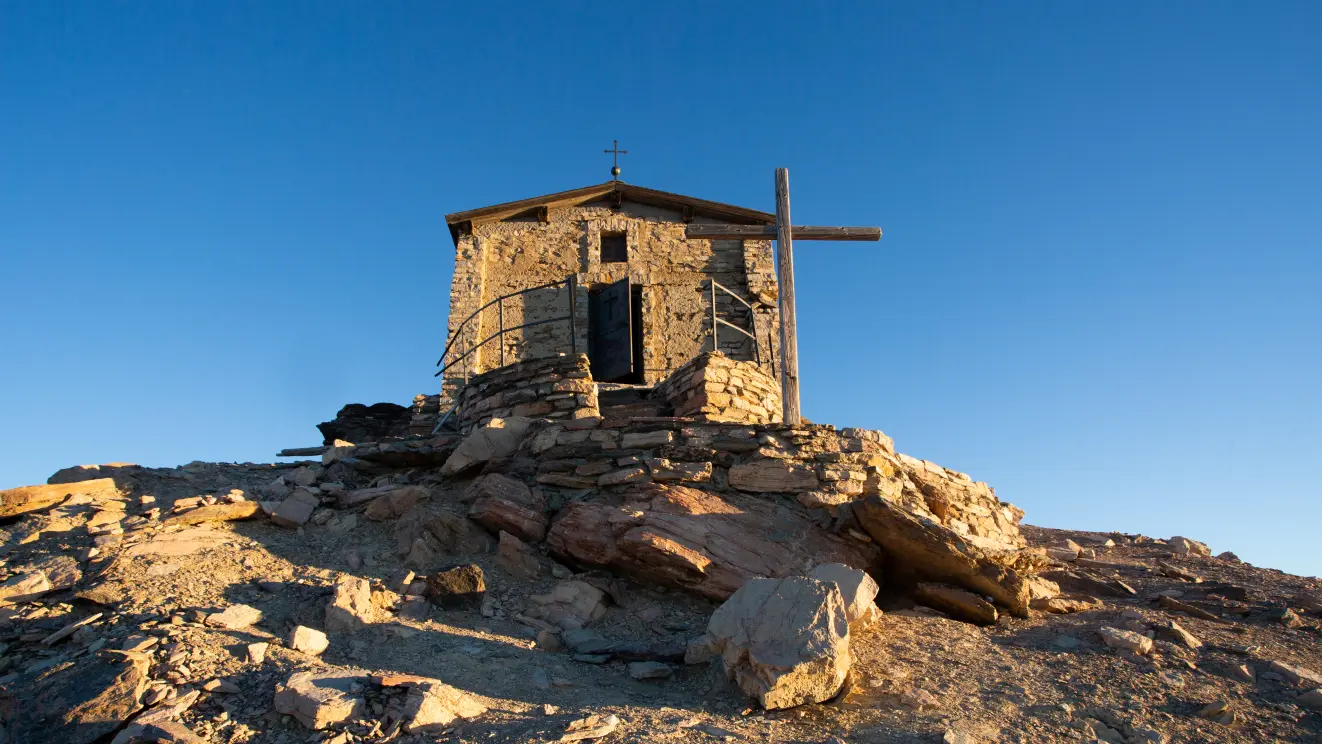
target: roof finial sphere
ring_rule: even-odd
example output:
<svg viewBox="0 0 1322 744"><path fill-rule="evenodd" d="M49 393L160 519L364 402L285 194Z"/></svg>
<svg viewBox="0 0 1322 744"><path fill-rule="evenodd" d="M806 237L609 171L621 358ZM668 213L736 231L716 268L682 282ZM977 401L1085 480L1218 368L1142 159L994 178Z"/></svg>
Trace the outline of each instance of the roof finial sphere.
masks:
<svg viewBox="0 0 1322 744"><path fill-rule="evenodd" d="M617 166L613 166L611 170L611 174L613 178L618 178L622 170Z"/></svg>

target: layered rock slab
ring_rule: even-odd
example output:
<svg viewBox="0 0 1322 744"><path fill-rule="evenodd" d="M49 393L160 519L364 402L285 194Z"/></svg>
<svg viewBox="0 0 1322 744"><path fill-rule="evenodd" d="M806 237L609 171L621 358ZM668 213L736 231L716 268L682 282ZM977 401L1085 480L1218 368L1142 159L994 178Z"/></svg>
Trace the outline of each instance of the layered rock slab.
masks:
<svg viewBox="0 0 1322 744"><path fill-rule="evenodd" d="M686 589L718 601L728 598L753 577L786 577L811 565L835 562L859 569L873 568L880 563L881 553L873 544L847 539L817 526L796 503L734 494L718 494L672 484L641 484L621 495L597 494L590 500L572 503L556 515L546 541L553 554L569 562L610 568L640 580Z"/></svg>
<svg viewBox="0 0 1322 744"><path fill-rule="evenodd" d="M892 560L909 567L925 577L954 584L992 598L1003 605L1016 617L1027 618L1030 598L1027 578L1006 565L1010 558L999 560L954 531L924 516L912 514L878 496L872 496L855 503L854 514L866 531L886 552Z"/></svg>
<svg viewBox="0 0 1322 744"><path fill-rule="evenodd" d="M0 710L11 712L7 722L10 741L34 744L90 744L108 737L127 719L141 708L140 700L148 680L149 659L141 654L118 657L104 652L100 657L28 683L13 685L13 692L0 694Z"/></svg>
<svg viewBox="0 0 1322 744"><path fill-rule="evenodd" d="M507 456L517 450L524 436L531 424L531 419L516 416L505 419L496 418L471 433L454 451L445 462L440 471L442 475L451 476L476 469L491 460Z"/></svg>
<svg viewBox="0 0 1322 744"><path fill-rule="evenodd" d="M98 478L71 483L60 483L45 485L26 486L0 491L0 518L5 518L54 506L73 496L82 497L93 501L124 498L113 478Z"/></svg>
<svg viewBox="0 0 1322 744"><path fill-rule="evenodd" d="M744 584L712 616L707 629L712 650L720 654L726 675L767 710L822 702L836 695L844 684L852 663L846 605L835 583L799 576L780 579L753 579Z"/></svg>

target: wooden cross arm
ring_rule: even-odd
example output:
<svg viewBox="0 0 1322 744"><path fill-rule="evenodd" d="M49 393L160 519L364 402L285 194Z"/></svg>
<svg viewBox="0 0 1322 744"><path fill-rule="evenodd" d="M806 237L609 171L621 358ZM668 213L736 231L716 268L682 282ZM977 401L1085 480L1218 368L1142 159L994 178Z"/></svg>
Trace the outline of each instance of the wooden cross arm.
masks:
<svg viewBox="0 0 1322 744"><path fill-rule="evenodd" d="M750 225L688 224L686 234L687 239L706 239L710 240L729 239L771 240L777 239L777 226ZM883 232L878 227L830 227L793 225L791 240L836 241L879 241Z"/></svg>

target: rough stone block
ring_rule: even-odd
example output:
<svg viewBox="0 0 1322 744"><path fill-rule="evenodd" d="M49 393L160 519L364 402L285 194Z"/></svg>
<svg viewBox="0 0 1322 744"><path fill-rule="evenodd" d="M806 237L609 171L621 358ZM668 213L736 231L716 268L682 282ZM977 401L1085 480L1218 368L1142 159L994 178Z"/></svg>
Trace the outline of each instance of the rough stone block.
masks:
<svg viewBox="0 0 1322 744"><path fill-rule="evenodd" d="M852 663L845 605L836 584L799 576L780 579L751 579L714 612L708 626L713 648L720 654L726 674L767 710L826 701L840 692Z"/></svg>
<svg viewBox="0 0 1322 744"><path fill-rule="evenodd" d="M320 504L319 498L309 491L300 489L279 503L270 518L273 523L284 527L295 528L302 526L311 518L312 514Z"/></svg>
<svg viewBox="0 0 1322 744"><path fill-rule="evenodd" d="M354 694L364 680L366 675L353 675L336 671L322 672L296 672L285 683L277 685L274 701L275 711L292 716L306 727L317 730L362 716L365 709L363 700Z"/></svg>

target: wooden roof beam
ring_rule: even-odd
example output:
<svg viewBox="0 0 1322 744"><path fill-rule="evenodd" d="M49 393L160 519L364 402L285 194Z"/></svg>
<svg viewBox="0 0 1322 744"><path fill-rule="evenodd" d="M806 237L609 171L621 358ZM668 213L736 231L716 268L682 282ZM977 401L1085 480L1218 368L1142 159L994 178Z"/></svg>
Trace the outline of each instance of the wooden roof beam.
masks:
<svg viewBox="0 0 1322 744"><path fill-rule="evenodd" d="M686 238L691 239L721 240L728 239L759 240L777 240L777 227L773 225L736 225L690 224L686 229ZM879 241L883 232L878 227L826 227L793 225L791 240L836 241Z"/></svg>

